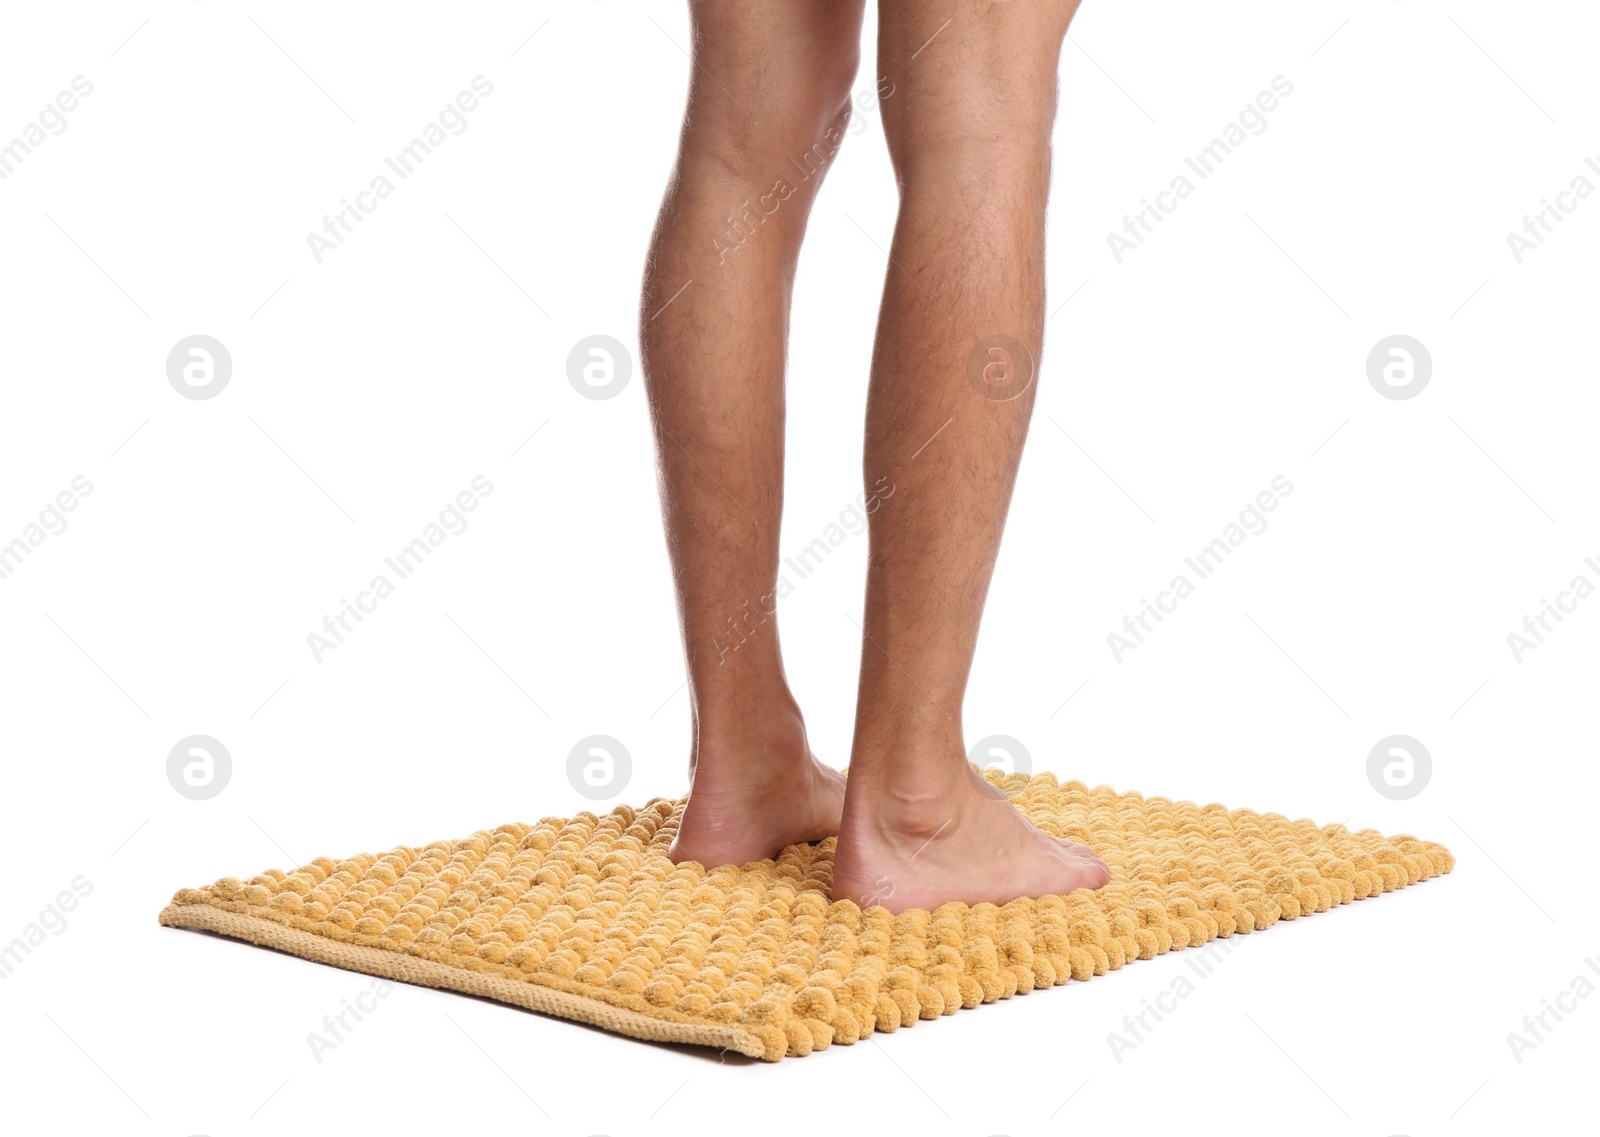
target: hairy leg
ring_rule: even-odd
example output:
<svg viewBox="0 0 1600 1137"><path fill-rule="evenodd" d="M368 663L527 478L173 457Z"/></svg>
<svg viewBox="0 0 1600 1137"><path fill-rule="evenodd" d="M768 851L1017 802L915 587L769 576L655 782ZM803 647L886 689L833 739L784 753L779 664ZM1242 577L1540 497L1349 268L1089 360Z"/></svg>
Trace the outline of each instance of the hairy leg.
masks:
<svg viewBox="0 0 1600 1137"><path fill-rule="evenodd" d="M957 0L953 11L906 0L880 0L880 69L897 87L882 109L901 197L880 315L866 425L866 481L888 476L897 492L870 516L870 559L855 736L833 885L833 896L900 910L958 900L973 903L1061 893L1106 883L1107 867L1088 850L1047 837L969 769L960 721L964 692L1034 398L1044 318L1044 226L1060 46L1078 0Z"/></svg>
<svg viewBox="0 0 1600 1137"><path fill-rule="evenodd" d="M712 866L772 857L788 844L836 834L844 794L843 777L814 760L782 666L775 616L784 442L784 373L790 297L800 245L817 188L842 141L858 59L863 0L691 0L693 71L677 160L657 221L642 288L640 345L658 452L658 479L688 669L693 731L690 798L670 855Z"/></svg>

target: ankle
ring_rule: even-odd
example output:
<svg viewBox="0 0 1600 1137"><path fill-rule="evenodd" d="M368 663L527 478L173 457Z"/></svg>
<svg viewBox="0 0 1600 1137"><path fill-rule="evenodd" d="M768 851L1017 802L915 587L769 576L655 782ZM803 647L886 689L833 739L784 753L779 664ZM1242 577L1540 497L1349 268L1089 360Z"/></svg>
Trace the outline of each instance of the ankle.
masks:
<svg viewBox="0 0 1600 1137"><path fill-rule="evenodd" d="M853 760L841 835L876 845L899 845L910 841L915 848L956 826L976 796L965 764L943 763L931 770L924 766L903 772L869 763L860 768Z"/></svg>
<svg viewBox="0 0 1600 1137"><path fill-rule="evenodd" d="M792 776L812 760L803 718L792 698L785 694L762 702L747 703L737 709L697 706L690 769L691 778L700 781L766 782Z"/></svg>

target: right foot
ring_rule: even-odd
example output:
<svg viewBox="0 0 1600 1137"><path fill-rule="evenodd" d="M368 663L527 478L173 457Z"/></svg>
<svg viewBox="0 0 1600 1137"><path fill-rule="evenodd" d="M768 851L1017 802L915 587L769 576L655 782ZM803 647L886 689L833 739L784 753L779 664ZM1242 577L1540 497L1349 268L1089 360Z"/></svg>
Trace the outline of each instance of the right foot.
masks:
<svg viewBox="0 0 1600 1137"><path fill-rule="evenodd" d="M776 858L789 845L819 841L838 833L845 793L845 777L816 760L806 749L803 760L795 762L773 761L764 755L750 755L736 766L709 769L702 758L668 855L675 864L693 860L708 868Z"/></svg>
<svg viewBox="0 0 1600 1137"><path fill-rule="evenodd" d="M915 811L866 805L844 820L835 856L832 899L851 899L864 908L879 905L896 914L910 908L933 909L949 901L1002 904L1017 898L1066 894L1081 888L1099 889L1110 880L1109 866L1087 847L1049 836L1030 822L1005 796L974 773L933 808L921 804ZM852 791L873 804L894 802L892 794L865 794L859 785Z"/></svg>

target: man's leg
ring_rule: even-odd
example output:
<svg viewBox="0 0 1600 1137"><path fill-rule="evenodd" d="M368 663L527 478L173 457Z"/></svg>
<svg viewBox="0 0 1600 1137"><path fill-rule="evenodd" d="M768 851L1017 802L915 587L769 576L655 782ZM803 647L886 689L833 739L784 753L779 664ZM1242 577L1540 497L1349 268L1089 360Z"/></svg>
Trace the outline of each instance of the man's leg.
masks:
<svg viewBox="0 0 1600 1137"><path fill-rule="evenodd" d="M902 910L956 900L972 903L1060 893L1105 884L1107 869L1091 852L1045 836L968 768L961 719L965 686L1035 393L1044 318L1044 226L1059 50L1077 0L956 0L954 10L910 0L880 0L880 71L895 83L896 96L883 104L884 125L902 193L875 348L866 429L865 481L886 477L896 489L871 516L869 571L855 737L833 885L833 896Z"/></svg>
<svg viewBox="0 0 1600 1137"><path fill-rule="evenodd" d="M677 163L658 218L643 285L640 344L659 457L659 483L687 660L693 729L690 797L671 856L712 866L773 857L786 845L836 834L844 795L843 778L812 760L803 721L785 680L774 616L784 448L784 373L790 294L801 241L817 187L842 142L858 60L863 0L692 0L693 68Z"/></svg>

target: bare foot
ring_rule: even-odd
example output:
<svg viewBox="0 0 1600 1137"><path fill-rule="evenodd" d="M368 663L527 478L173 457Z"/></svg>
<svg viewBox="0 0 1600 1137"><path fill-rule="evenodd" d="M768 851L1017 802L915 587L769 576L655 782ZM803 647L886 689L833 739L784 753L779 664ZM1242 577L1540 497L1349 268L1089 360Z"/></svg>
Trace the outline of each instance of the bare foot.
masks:
<svg viewBox="0 0 1600 1137"><path fill-rule="evenodd" d="M981 772L971 771L971 781L975 789L988 797L1004 801L1010 800L1003 790L991 783L982 776ZM1089 846L1076 844L1065 838L1054 838L1050 838L1066 848L1088 856L1092 860L1099 860L1098 856Z"/></svg>
<svg viewBox="0 0 1600 1137"><path fill-rule="evenodd" d="M855 800L842 828L835 856L832 899L851 899L863 907L880 905L897 914L909 908L933 909L949 901L1002 904L1020 897L1040 897L1102 887L1111 878L1107 864L1086 847L1050 836L1032 824L1005 796L974 773L931 807L927 802L909 808L893 794L865 794L858 813Z"/></svg>
<svg viewBox="0 0 1600 1137"><path fill-rule="evenodd" d="M742 864L775 857L791 844L818 841L838 833L845 792L845 776L817 761L806 749L800 761L775 761L753 755L733 768L709 768L702 757L669 855L674 864L695 860L707 868Z"/></svg>

